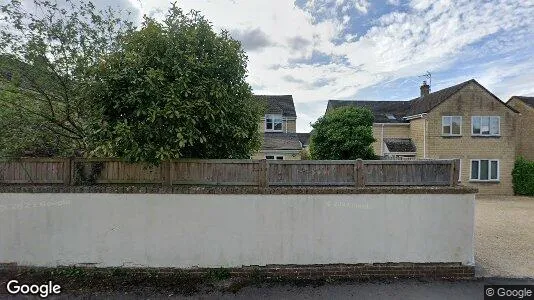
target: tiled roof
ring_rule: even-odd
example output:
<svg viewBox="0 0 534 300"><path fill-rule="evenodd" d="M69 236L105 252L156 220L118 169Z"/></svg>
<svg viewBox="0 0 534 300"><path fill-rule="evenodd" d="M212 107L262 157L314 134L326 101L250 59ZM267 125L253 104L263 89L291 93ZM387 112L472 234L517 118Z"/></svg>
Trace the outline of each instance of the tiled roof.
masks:
<svg viewBox="0 0 534 300"><path fill-rule="evenodd" d="M327 111L338 107L347 105L368 107L372 110L375 118L374 123L401 123L405 122L404 117L427 113L452 96L457 92L469 84L473 83L476 84L485 90L497 100L514 112L518 112L497 97L486 89L475 80L470 80L432 93L431 93L423 97L418 97L408 101L359 101L329 100L327 107Z"/></svg>
<svg viewBox="0 0 534 300"><path fill-rule="evenodd" d="M291 117L296 117L296 113L292 95L254 95L257 100L264 101L266 104L267 109L266 113L271 114L280 114L284 116Z"/></svg>
<svg viewBox="0 0 534 300"><path fill-rule="evenodd" d="M467 85L472 82L477 82L473 80L470 80L441 90L429 94L423 97L419 97L415 98L410 101L410 108L408 111L408 116L415 115L428 112L437 106L460 90Z"/></svg>
<svg viewBox="0 0 534 300"><path fill-rule="evenodd" d="M390 152L416 152L416 147L412 140L409 138L384 138L384 142Z"/></svg>
<svg viewBox="0 0 534 300"><path fill-rule="evenodd" d="M343 106L361 106L369 108L373 112L374 118L374 123L397 123L408 122L403 119L410 108L410 103L407 101L358 101L333 100L328 100L327 111L333 109Z"/></svg>
<svg viewBox="0 0 534 300"><path fill-rule="evenodd" d="M297 135L297 133L289 133L266 132L264 135L264 141L262 147L263 150L301 150L302 148L301 144Z"/></svg>
<svg viewBox="0 0 534 300"><path fill-rule="evenodd" d="M297 133L298 138L304 148L305 147L309 145L310 133Z"/></svg>
<svg viewBox="0 0 534 300"><path fill-rule="evenodd" d="M531 107L534 108L534 97L518 96L512 96L512 100L514 98L516 98Z"/></svg>

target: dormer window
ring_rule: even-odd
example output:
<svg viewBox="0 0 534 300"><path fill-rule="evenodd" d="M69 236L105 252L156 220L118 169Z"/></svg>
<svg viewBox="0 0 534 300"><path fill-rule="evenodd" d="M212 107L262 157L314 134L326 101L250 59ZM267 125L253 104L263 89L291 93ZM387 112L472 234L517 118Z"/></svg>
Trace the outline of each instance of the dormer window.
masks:
<svg viewBox="0 0 534 300"><path fill-rule="evenodd" d="M275 115L269 114L271 115L265 115L265 131L277 132L281 132L282 130L282 115Z"/></svg>

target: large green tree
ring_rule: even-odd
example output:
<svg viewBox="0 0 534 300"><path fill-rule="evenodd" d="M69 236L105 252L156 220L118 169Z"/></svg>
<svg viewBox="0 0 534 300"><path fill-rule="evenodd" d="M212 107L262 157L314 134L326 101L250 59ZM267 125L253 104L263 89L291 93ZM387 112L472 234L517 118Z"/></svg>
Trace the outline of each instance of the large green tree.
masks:
<svg viewBox="0 0 534 300"><path fill-rule="evenodd" d="M95 75L96 81L92 89L92 96L102 108L104 118L97 139L105 142L96 149L100 155L125 157L132 161L156 162L170 158L247 158L261 146L261 140L257 125L264 111L259 102L253 99L250 85L245 81L247 58L239 42L231 38L227 32L216 33L209 22L197 12L185 13L174 4L162 22L146 16L140 29L125 37L119 50L106 57L101 63Z"/></svg>
<svg viewBox="0 0 534 300"><path fill-rule="evenodd" d="M372 112L366 108L346 106L331 110L321 117L312 125L313 129L311 134L310 151L312 159L325 160L342 160L365 159L376 159L374 151L371 145L375 140L372 133L372 126L374 118Z"/></svg>
<svg viewBox="0 0 534 300"><path fill-rule="evenodd" d="M60 6L57 1L34 0L29 10L27 1L24 5L18 0L11 0L0 6L0 115L2 116L0 138L0 155L69 155L77 152L87 154L92 147L90 143L93 126L100 118L99 113L91 99L87 98L89 82L93 81L93 70L103 56L117 49L122 35L132 30L132 24L113 10L97 10L92 3L81 0L64 0Z"/></svg>

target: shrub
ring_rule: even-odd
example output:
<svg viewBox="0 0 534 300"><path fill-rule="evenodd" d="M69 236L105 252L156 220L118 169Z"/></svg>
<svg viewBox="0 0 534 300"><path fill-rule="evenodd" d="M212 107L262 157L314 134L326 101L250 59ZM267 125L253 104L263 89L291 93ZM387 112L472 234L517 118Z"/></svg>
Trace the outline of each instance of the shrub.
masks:
<svg viewBox="0 0 534 300"><path fill-rule="evenodd" d="M514 193L517 195L523 195L534 196L534 161L529 161L523 158L524 157L519 157L516 161L512 172L513 180L512 178L513 183Z"/></svg>

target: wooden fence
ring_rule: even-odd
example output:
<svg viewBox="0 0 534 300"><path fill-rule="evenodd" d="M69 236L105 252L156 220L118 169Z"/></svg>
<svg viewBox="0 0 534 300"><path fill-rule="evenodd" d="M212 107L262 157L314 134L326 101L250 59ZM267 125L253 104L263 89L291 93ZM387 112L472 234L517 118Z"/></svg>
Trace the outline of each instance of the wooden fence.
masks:
<svg viewBox="0 0 534 300"><path fill-rule="evenodd" d="M458 184L459 160L407 160L403 161L387 160L364 161L360 160L325 160L321 161L307 160L302 161L264 160L211 160L189 159L166 161L157 166L153 166L136 163L130 163L117 159L46 158L0 159L0 184L56 184L73 185L96 184L152 184L175 185L246 185L263 187L272 186L354 186L358 187L371 186L454 186Z"/></svg>

